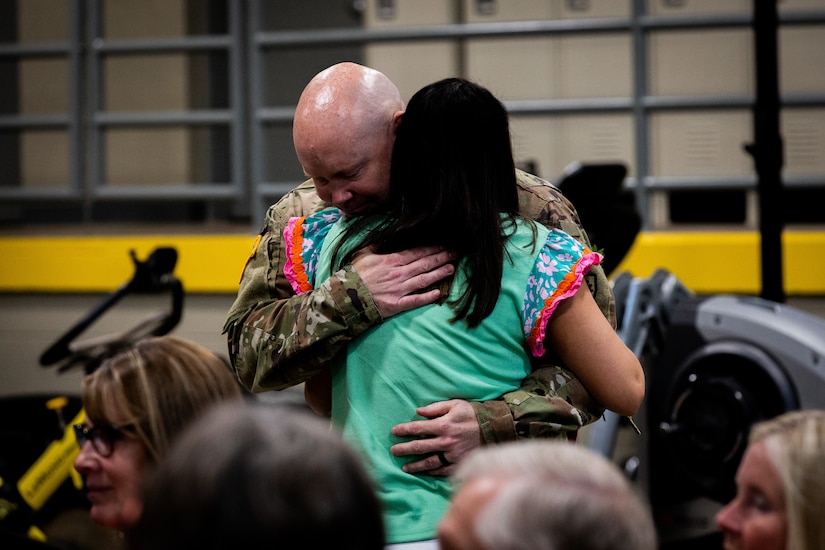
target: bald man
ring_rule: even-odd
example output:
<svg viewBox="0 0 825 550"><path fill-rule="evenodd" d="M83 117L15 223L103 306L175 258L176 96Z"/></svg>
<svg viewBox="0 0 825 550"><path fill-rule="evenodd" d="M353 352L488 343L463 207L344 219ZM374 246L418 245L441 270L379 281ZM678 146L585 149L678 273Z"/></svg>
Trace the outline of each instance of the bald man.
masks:
<svg viewBox="0 0 825 550"><path fill-rule="evenodd" d="M309 291L297 296L282 271L289 255L283 233L287 221L334 206L348 216L362 215L379 207L389 194L389 173L396 127L405 107L397 87L382 73L354 63L339 63L320 72L307 84L297 104L293 126L295 152L308 180L270 207L256 246L245 267L238 295L225 324L231 361L243 385L253 391L278 390L304 382L327 371L328 362L352 340L393 315L437 301L441 293L434 285L454 272L450 251L427 246L382 256L361 250L351 263ZM390 449L396 456L414 456L405 471L448 476L465 454L481 445L530 437L574 437L578 428L600 417L602 410L569 372L544 360L524 382L522 388L491 402L473 403L456 399L435 403L410 412L411 419L418 415L426 419L397 425L392 434L411 439ZM573 207L552 184L518 170L520 213L547 226L559 228L590 247L589 241ZM587 277L587 283L602 311L615 327L614 299L604 271L597 265Z"/></svg>

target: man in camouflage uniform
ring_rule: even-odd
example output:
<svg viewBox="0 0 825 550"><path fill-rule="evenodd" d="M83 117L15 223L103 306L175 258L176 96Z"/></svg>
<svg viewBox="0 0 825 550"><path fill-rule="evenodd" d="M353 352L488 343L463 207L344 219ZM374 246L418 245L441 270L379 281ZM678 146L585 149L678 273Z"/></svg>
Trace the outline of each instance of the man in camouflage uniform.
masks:
<svg viewBox="0 0 825 550"><path fill-rule="evenodd" d="M282 234L288 218L306 216L334 204L346 215L358 215L378 206L389 190L389 167L395 128L404 108L397 89L382 73L351 63L342 63L319 73L306 88L296 110L293 134L299 157L315 159L324 166L324 173L309 173L312 178L292 191L268 209L265 223L244 270L237 298L225 323L231 361L243 385L253 391L276 390L299 384L324 371L330 360L351 341L389 316L437 301L438 290L423 291L453 272L450 252L427 247L382 256L361 250L350 264L305 294L295 295L282 270L289 254ZM454 399L409 412L429 419L397 425L392 434L412 440L392 446L393 455L423 455L418 461L407 465L407 471L449 475L463 455L481 444L507 441L523 437L568 437L603 413L574 376L553 362L552 355L534 362L534 370L520 388L494 401L475 403ZM558 227L586 245L591 246L572 205L548 182L519 170L517 175L521 214L550 227ZM614 297L602 268L594 266L585 280L606 317L615 328Z"/></svg>

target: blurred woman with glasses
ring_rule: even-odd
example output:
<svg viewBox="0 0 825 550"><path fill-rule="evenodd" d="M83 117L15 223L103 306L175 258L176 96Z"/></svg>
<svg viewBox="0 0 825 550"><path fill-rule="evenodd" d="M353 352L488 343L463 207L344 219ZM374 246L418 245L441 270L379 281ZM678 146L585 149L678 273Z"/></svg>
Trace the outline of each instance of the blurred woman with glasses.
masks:
<svg viewBox="0 0 825 550"><path fill-rule="evenodd" d="M227 364L214 353L200 345L173 336L163 336L142 341L106 361L99 369L84 378L82 399L86 414L85 423L74 427L81 450L75 462L76 469L84 476L93 521L123 532L135 524L142 512L142 483L149 469L166 454L175 438L195 419L216 403L242 399L241 389Z"/></svg>

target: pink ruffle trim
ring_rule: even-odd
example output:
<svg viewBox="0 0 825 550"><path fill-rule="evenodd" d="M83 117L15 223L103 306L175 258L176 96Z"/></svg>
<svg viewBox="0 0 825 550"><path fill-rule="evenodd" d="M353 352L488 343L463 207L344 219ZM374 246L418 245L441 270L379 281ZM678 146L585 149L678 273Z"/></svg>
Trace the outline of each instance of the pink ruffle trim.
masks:
<svg viewBox="0 0 825 550"><path fill-rule="evenodd" d="M299 294L312 290L312 286L308 281L302 254L303 226L306 217L294 217L289 219L284 230L284 241L287 247L286 254L286 261L284 267L284 274L295 292Z"/></svg>
<svg viewBox="0 0 825 550"><path fill-rule="evenodd" d="M583 255L576 263L571 271L565 275L554 292L545 300L544 305L527 340L534 357L542 357L546 351L543 344L546 332L546 326L557 306L563 300L575 294L580 287L583 279L592 266L600 264L603 259L601 254L585 249Z"/></svg>

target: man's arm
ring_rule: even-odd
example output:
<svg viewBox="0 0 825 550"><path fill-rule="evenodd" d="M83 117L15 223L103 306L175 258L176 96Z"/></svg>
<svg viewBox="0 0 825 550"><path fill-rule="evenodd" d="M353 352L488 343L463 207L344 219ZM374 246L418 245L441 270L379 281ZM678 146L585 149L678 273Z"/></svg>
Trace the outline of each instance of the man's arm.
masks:
<svg viewBox="0 0 825 550"><path fill-rule="evenodd" d="M456 399L434 403L416 410L417 414L428 419L396 425L391 433L398 437L410 437L415 438L393 446L390 451L397 456L419 456L423 458L403 465L403 469L408 473L425 472L430 475L451 475L467 453L484 444L492 444L524 438L544 438L575 439L578 429L602 416L603 408L593 400L579 380L564 368L552 366L537 369L526 378L519 389L508 393L498 400L482 402L469 402ZM449 465L442 464L436 452L442 452Z"/></svg>
<svg viewBox="0 0 825 550"><path fill-rule="evenodd" d="M238 294L228 314L224 327L227 338L230 359L243 385L253 391L280 389L300 383L320 371L324 362L334 356L343 342L381 320L367 293L359 292L359 279L351 273L338 274L336 283L296 296L283 273L286 251L283 240L283 230L289 218L310 214L323 208L323 203L317 196L311 183L305 183L286 195L268 210L264 225L243 271ZM291 368L288 359L301 354L301 350L309 347L313 342L318 344L307 357L307 361L294 361Z"/></svg>
<svg viewBox="0 0 825 550"><path fill-rule="evenodd" d="M283 230L289 218L313 213L327 206L317 197L311 182L306 182L291 192L268 210L265 225L244 269L238 294L225 323L230 359L243 385L253 391L281 389L303 382L322 371L345 344L391 315L435 301L440 291L419 292L454 272L450 253L433 247L426 247L394 254L378 255L363 251L347 266L309 292L296 296L283 272L287 252L283 239Z"/></svg>
<svg viewBox="0 0 825 550"><path fill-rule="evenodd" d="M558 438L573 439L580 428L598 419L604 410L589 394L580 381L566 369L558 366L544 366L536 369L525 379L519 389L504 395L500 400L471 404L479 422L482 436L486 443L497 443L523 438Z"/></svg>

